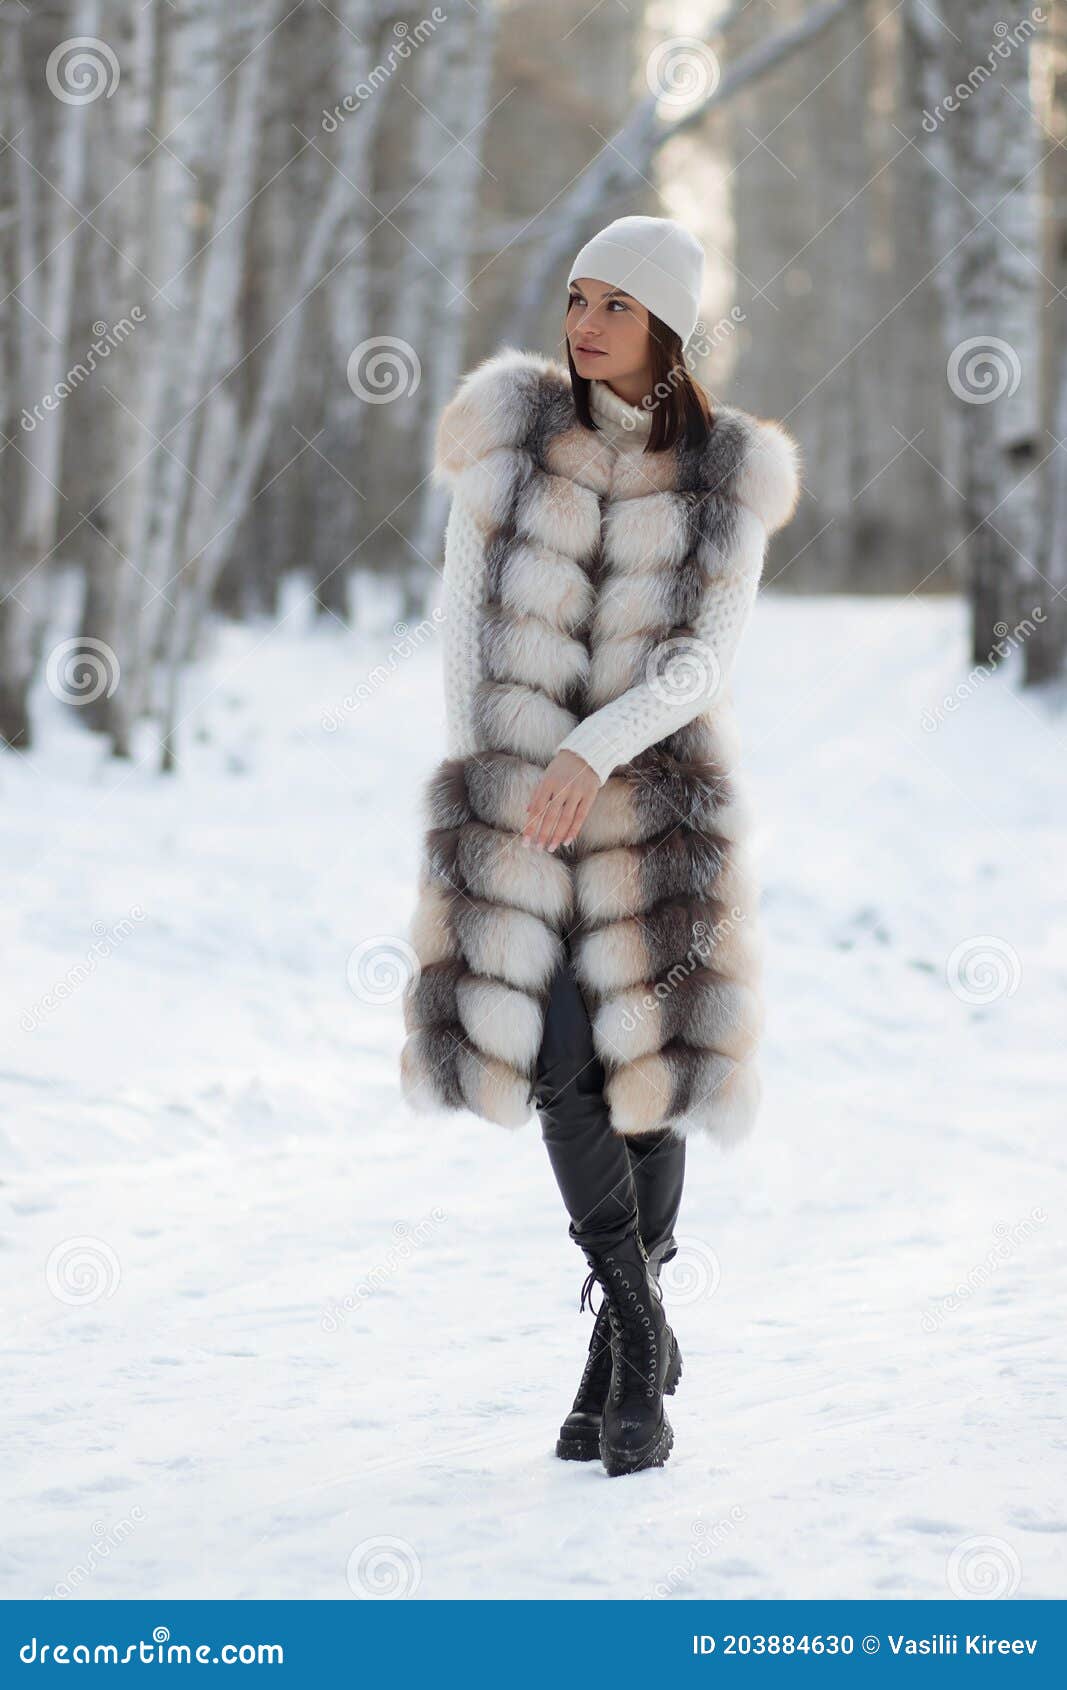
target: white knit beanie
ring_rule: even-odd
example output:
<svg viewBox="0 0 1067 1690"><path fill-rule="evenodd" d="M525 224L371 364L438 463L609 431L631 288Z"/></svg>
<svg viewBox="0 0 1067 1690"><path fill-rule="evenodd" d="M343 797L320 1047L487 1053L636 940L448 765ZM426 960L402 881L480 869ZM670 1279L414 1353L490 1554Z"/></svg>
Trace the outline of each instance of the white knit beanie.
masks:
<svg viewBox="0 0 1067 1690"><path fill-rule="evenodd" d="M581 247L570 269L568 285L580 276L623 288L680 335L683 347L695 327L699 313L705 261L702 246L683 225L672 219L630 214L608 224Z"/></svg>

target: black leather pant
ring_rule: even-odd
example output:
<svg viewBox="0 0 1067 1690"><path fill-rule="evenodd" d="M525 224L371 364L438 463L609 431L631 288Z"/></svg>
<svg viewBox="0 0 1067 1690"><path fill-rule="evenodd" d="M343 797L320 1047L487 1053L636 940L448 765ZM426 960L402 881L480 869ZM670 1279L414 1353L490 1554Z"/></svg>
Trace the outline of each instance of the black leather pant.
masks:
<svg viewBox="0 0 1067 1690"><path fill-rule="evenodd" d="M636 1222L651 1264L670 1260L678 1252L674 1234L684 1182L685 1140L668 1128L626 1138L613 1130L603 1091L605 1071L595 1051L589 1016L574 970L569 941L565 939L564 955L551 987L535 1078L534 1096L553 1171L571 1220L569 1233L576 1244L600 1251L617 1245Z"/></svg>

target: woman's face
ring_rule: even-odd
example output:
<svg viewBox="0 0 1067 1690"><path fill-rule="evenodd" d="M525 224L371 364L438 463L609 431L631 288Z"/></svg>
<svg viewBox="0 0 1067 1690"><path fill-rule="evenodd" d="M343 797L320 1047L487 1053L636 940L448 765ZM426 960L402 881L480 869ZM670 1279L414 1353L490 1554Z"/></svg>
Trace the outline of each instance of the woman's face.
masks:
<svg viewBox="0 0 1067 1690"><path fill-rule="evenodd" d="M589 278L578 278L570 284L566 326L567 340L576 369L581 377L613 382L618 379L647 377L649 370L649 315L647 309L621 288Z"/></svg>

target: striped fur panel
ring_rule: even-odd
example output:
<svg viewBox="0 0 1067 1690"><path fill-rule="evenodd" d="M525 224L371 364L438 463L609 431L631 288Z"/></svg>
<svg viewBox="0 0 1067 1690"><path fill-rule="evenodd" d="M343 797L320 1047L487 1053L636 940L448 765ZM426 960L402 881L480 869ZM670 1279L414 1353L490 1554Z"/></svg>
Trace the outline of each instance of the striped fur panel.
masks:
<svg viewBox="0 0 1067 1690"><path fill-rule="evenodd" d="M750 1130L761 1094L756 1058L763 1017L758 882L750 862L751 813L739 774L740 746L728 685L707 710L609 776L598 791L577 841L552 855L521 844L530 795L571 726L642 678L664 644L689 631L725 573L760 570L767 536L792 514L798 494L798 451L785 430L730 407L717 407L713 432L700 450L617 455L575 421L567 371L552 361L507 347L465 377L438 426L434 474L440 485L462 486L487 535L488 600L481 630L483 673L474 701L479 750L470 758L443 760L426 786L423 866L412 938L420 969L405 995L401 1085L415 1108L464 1108L507 1126L528 1120L547 1000L567 932L606 1076L605 1095L616 1132L637 1135L669 1122L680 1132L703 1131L728 1144Z"/></svg>

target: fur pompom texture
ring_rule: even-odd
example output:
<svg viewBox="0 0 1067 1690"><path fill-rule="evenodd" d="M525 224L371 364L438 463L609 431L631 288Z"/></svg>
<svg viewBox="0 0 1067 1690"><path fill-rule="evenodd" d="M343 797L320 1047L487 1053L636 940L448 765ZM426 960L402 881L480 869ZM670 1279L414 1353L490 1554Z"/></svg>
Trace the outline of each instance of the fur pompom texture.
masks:
<svg viewBox="0 0 1067 1690"><path fill-rule="evenodd" d="M799 501L801 485L801 468L799 446L795 439L777 422L760 419L737 480L737 496L759 516L770 536L788 523L794 515Z"/></svg>
<svg viewBox="0 0 1067 1690"><path fill-rule="evenodd" d="M751 813L739 764L739 738L728 693L604 779L576 841L553 855L524 848L520 837L530 796L563 739L579 722L645 678L649 653L687 635L732 574L760 575L767 538L791 519L800 495L799 447L782 425L723 404L705 443L649 456L619 453L576 419L568 369L540 355L506 346L467 373L437 424L433 468L437 484L464 488L486 532L487 588L481 627L483 674L475 693L476 751L439 763L425 787L423 867L410 937L419 965L404 994L403 1096L418 1111L466 1110L507 1127L522 1126L535 1108L538 1057L552 981L569 947L605 1072L604 1094L614 1131L628 1137L668 1126L731 1146L751 1132L761 1099L758 1052L763 1020L759 887L750 859Z"/></svg>

